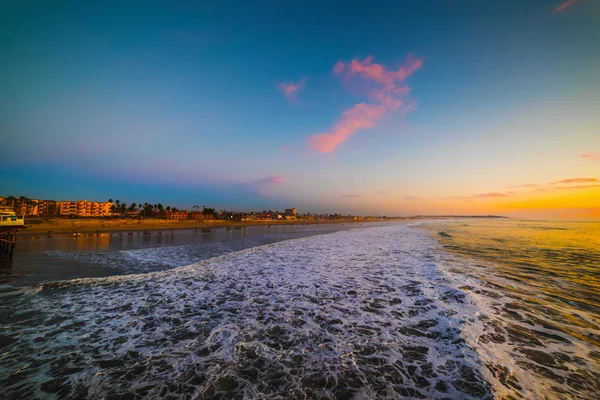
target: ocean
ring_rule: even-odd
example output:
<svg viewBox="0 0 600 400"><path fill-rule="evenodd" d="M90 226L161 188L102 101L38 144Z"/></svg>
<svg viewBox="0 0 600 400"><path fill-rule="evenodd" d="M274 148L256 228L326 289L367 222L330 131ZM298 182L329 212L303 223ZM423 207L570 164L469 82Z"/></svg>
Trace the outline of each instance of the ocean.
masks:
<svg viewBox="0 0 600 400"><path fill-rule="evenodd" d="M302 398L597 399L600 392L600 223L579 223L465 219L450 221L418 221L324 227L297 227L177 233L157 237L133 236L28 240L19 244L13 264L4 266L0 278L0 397L7 399L40 398Z"/></svg>

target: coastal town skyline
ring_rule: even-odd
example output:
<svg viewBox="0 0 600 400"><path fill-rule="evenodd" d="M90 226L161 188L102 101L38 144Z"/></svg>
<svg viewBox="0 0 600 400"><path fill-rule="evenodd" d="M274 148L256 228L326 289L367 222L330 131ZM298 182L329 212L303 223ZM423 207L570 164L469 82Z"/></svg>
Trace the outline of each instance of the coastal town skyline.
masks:
<svg viewBox="0 0 600 400"><path fill-rule="evenodd" d="M0 109L4 153L0 165L0 194L18 193L33 198L108 199L115 193L130 203L139 199L188 209L200 200L223 209L284 209L293 203L298 209L355 215L490 214L537 219L600 219L600 109L599 53L595 48L600 39L600 1L537 0L518 2L469 0L462 2L434 2L430 5L399 1L371 8L340 2L306 2L301 6L236 2L192 4L188 2L133 4L65 2L61 8L40 4L33 8L18 2L6 6L0 19L7 33L0 39L0 50L5 55L0 80L7 100Z"/></svg>
<svg viewBox="0 0 600 400"><path fill-rule="evenodd" d="M72 200L62 200L34 199L23 196L0 196L0 207L7 207L16 212L18 216L37 217L123 217L177 219L218 219L240 217L249 215L264 219L295 219L299 217L355 217L350 215L309 212L298 213L296 207L286 208L282 211L269 209L260 211L247 209L243 210L232 210L216 209L209 206L196 204L187 208L179 208L159 203L154 204L146 202L142 203L131 202L131 203L111 198L106 201Z"/></svg>

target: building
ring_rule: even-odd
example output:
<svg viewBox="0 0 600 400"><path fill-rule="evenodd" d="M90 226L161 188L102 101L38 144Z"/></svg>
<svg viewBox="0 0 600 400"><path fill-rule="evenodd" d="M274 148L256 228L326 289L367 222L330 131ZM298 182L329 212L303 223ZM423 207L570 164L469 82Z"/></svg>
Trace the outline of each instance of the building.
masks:
<svg viewBox="0 0 600 400"><path fill-rule="evenodd" d="M10 206L0 206L0 227L5 228L15 227L24 225L24 216L17 216L12 207ZM8 238L4 237L2 238L5 240ZM5 230L3 234L5 234Z"/></svg>
<svg viewBox="0 0 600 400"><path fill-rule="evenodd" d="M15 207L14 207L18 215L27 216L37 216L39 212L39 207L38 207L40 200L27 199L23 201L17 200Z"/></svg>
<svg viewBox="0 0 600 400"><path fill-rule="evenodd" d="M85 200L78 201L60 201L59 215L64 216L93 217L111 216L111 207L112 203L106 202L93 202Z"/></svg>
<svg viewBox="0 0 600 400"><path fill-rule="evenodd" d="M288 217L296 217L297 215L297 213L296 208L292 208L288 209L285 209L285 215Z"/></svg>
<svg viewBox="0 0 600 400"><path fill-rule="evenodd" d="M0 204L12 207L18 215L35 216L54 216L59 214L58 202L51 200L28 199L23 197L21 198L0 198Z"/></svg>
<svg viewBox="0 0 600 400"><path fill-rule="evenodd" d="M167 211L166 214L166 218L172 220L185 220L189 218L189 213L186 211Z"/></svg>
<svg viewBox="0 0 600 400"><path fill-rule="evenodd" d="M188 218L190 219L197 220L209 220L214 219L213 215L205 214L202 212L191 212L188 214Z"/></svg>
<svg viewBox="0 0 600 400"><path fill-rule="evenodd" d="M41 216L54 216L59 214L60 208L59 202L52 200L40 200L38 204L38 215Z"/></svg>
<svg viewBox="0 0 600 400"><path fill-rule="evenodd" d="M69 215L76 216L77 214L77 201L62 201L58 204L60 204L59 209L59 214L62 216L71 216Z"/></svg>

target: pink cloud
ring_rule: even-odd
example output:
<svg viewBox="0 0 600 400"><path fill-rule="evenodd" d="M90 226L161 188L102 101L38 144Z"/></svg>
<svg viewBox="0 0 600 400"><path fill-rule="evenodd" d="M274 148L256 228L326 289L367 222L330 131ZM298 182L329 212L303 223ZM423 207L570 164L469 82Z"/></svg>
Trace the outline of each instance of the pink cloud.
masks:
<svg viewBox="0 0 600 400"><path fill-rule="evenodd" d="M600 161L600 154L590 153L584 153L579 155L580 158L596 160L596 161Z"/></svg>
<svg viewBox="0 0 600 400"><path fill-rule="evenodd" d="M393 85L395 81L402 82L423 65L423 61L409 54L405 63L396 71L390 71L380 64L372 63L373 56L368 57L363 60L352 60L349 64L337 63L334 69L334 73L340 74L345 72L347 76L360 75L362 78L371 80L382 84Z"/></svg>
<svg viewBox="0 0 600 400"><path fill-rule="evenodd" d="M338 62L333 69L334 73L349 78L357 77L377 86L369 92L370 103L362 102L355 105L350 109L342 113L340 120L328 132L315 134L308 139L309 146L320 152L331 153L342 143L349 139L356 131L375 127L379 120L398 111L405 113L414 109L415 103L407 97L411 90L403 81L422 66L423 61L409 54L405 63L398 70L392 71L381 65L372 62L372 57L368 57L363 60L353 60L349 63Z"/></svg>
<svg viewBox="0 0 600 400"><path fill-rule="evenodd" d="M549 183L552 185L562 184L581 183L594 183L599 182L598 179L594 178L574 178L570 179L565 179L558 181Z"/></svg>
<svg viewBox="0 0 600 400"><path fill-rule="evenodd" d="M567 0L555 7L553 11L554 14L562 11L576 3L579 0Z"/></svg>
<svg viewBox="0 0 600 400"><path fill-rule="evenodd" d="M493 198L508 197L508 195L504 193L495 192L491 192L489 193L485 193L473 195L472 197L483 198Z"/></svg>
<svg viewBox="0 0 600 400"><path fill-rule="evenodd" d="M600 187L600 184L594 184L592 185L580 185L574 186L560 187L557 189L582 189L595 188Z"/></svg>
<svg viewBox="0 0 600 400"><path fill-rule="evenodd" d="M307 80L303 77L299 83L292 83L294 82L286 83L281 83L277 85L278 88L281 92L287 99L290 103L294 103L296 100L296 96L297 92L303 89Z"/></svg>
<svg viewBox="0 0 600 400"><path fill-rule="evenodd" d="M387 110L386 106L363 103L359 103L349 110L344 112L341 119L333 128L330 133L316 134L309 138L309 145L317 151L329 153L333 151L337 146L345 141L357 130L371 128L375 126L377 121L387 114Z"/></svg>

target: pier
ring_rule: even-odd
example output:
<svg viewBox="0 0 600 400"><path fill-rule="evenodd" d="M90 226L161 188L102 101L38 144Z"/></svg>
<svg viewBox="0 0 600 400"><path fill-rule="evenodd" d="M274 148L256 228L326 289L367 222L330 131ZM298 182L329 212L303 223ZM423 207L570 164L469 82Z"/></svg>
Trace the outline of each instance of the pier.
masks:
<svg viewBox="0 0 600 400"><path fill-rule="evenodd" d="M16 237L19 229L25 227L23 216L17 216L12 207L0 206L0 257L12 258L16 241Z"/></svg>
<svg viewBox="0 0 600 400"><path fill-rule="evenodd" d="M18 231L19 227L0 227L0 257L8 258L12 258L16 241Z"/></svg>

